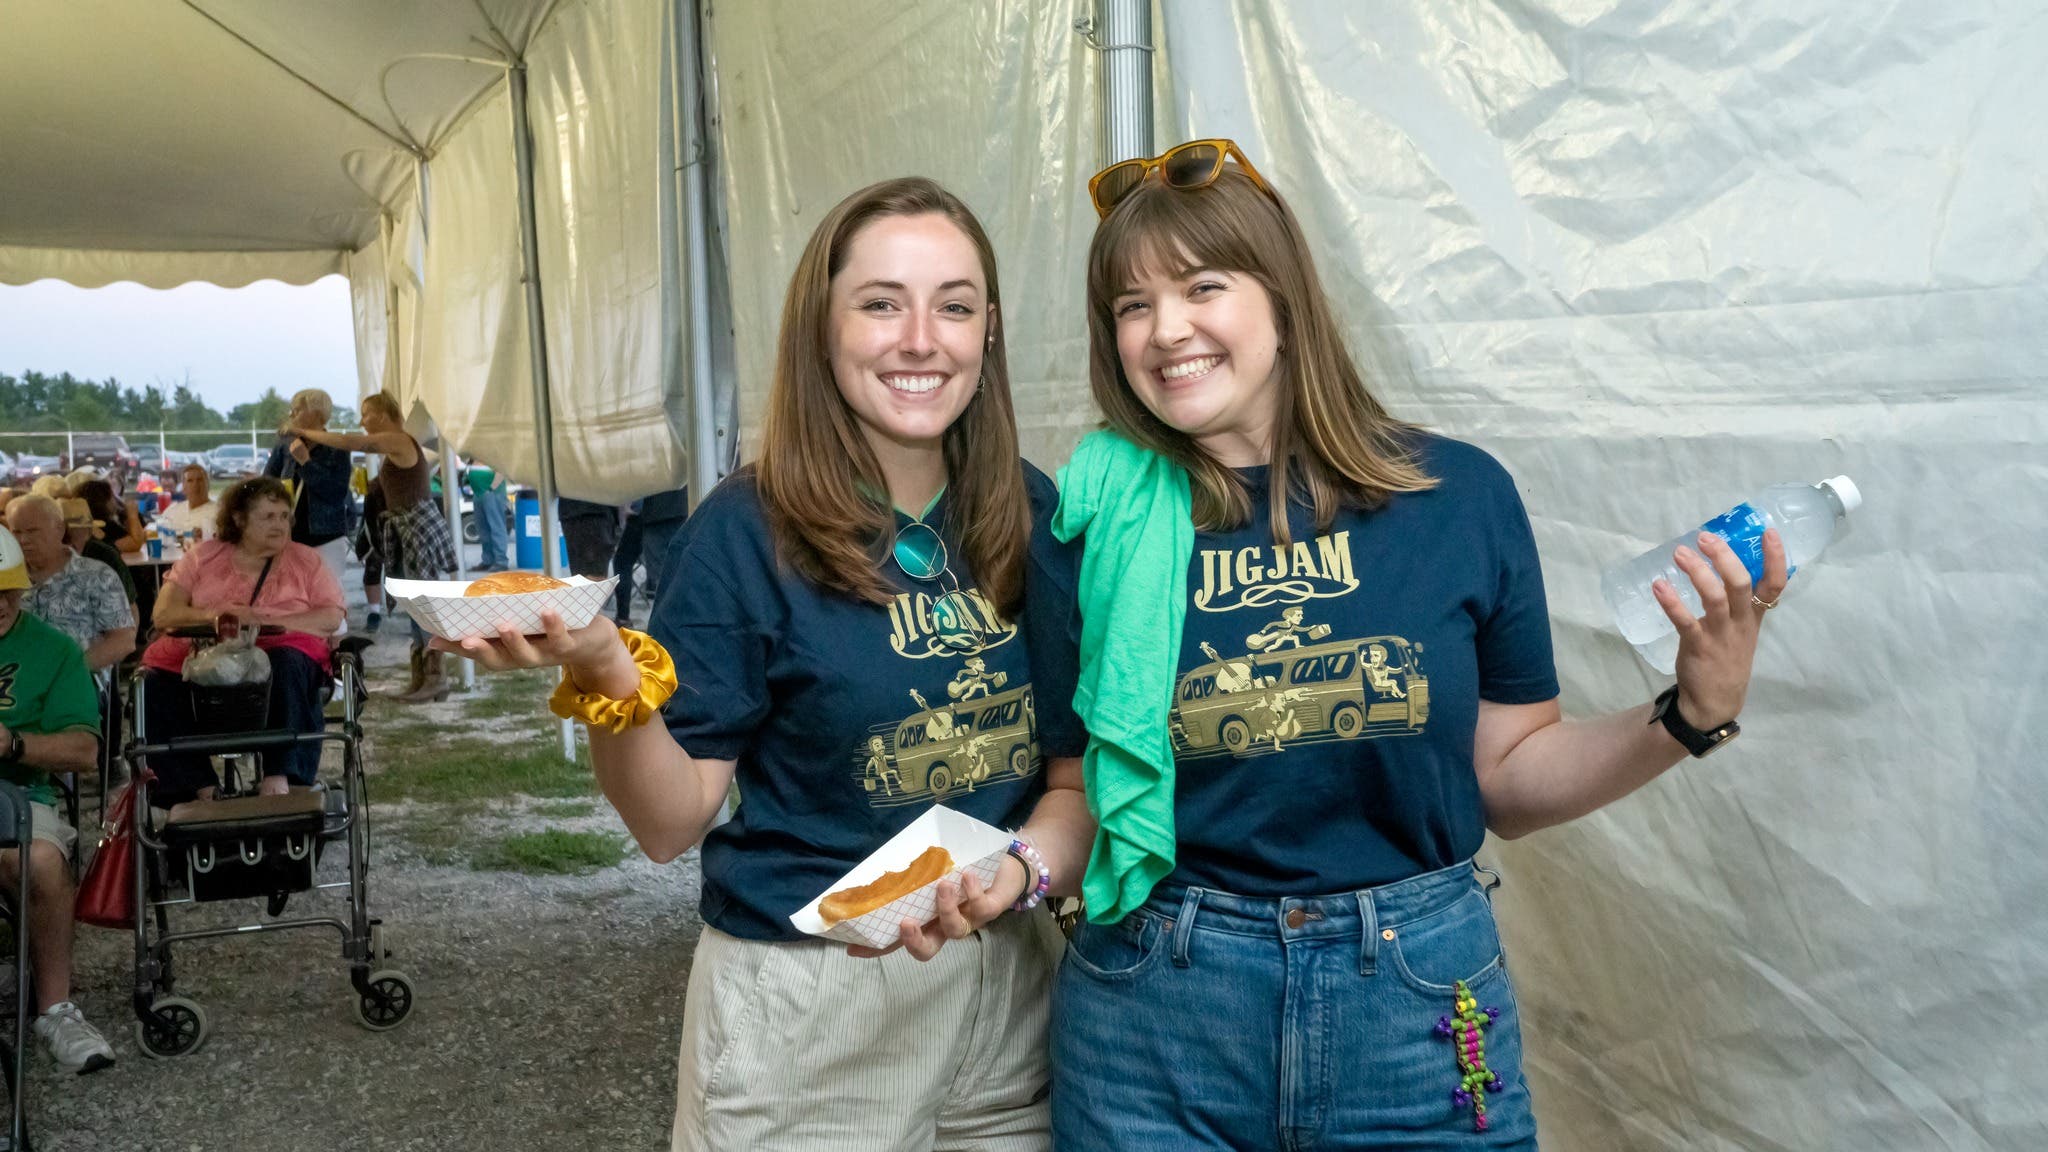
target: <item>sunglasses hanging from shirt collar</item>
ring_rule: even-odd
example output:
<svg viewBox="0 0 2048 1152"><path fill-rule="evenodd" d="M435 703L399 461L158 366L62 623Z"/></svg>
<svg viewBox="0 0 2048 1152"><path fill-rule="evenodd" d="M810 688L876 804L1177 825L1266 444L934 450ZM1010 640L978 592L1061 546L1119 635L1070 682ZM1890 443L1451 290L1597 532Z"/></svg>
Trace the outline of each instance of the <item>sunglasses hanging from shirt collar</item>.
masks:
<svg viewBox="0 0 2048 1152"><path fill-rule="evenodd" d="M944 590L933 600L931 609L935 641L948 652L967 654L986 648L987 635L973 601L961 588L949 565L947 546L937 530L920 519L912 518L910 523L898 527L891 551L896 562L905 575L918 582L938 582Z"/></svg>

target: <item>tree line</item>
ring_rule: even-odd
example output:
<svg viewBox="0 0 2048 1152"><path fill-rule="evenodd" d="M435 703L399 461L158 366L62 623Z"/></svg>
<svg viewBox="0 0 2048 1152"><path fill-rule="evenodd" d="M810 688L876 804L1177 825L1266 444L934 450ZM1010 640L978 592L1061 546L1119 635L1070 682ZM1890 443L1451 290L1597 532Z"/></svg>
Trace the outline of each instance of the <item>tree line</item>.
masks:
<svg viewBox="0 0 2048 1152"><path fill-rule="evenodd" d="M57 435L29 437L11 435L0 439L0 451L57 454L65 449L64 432L120 431L132 434L162 430L166 433L215 432L246 434L251 427L263 433L278 427L289 411L289 399L272 386L256 401L235 405L224 413L207 404L192 388L190 378L174 383L153 382L138 389L110 377L104 381L82 380L67 372L52 375L30 370L18 376L0 372L0 433L51 432ZM358 421L352 409L337 407L330 427L353 428ZM192 436L182 436L171 447L186 449L197 447Z"/></svg>

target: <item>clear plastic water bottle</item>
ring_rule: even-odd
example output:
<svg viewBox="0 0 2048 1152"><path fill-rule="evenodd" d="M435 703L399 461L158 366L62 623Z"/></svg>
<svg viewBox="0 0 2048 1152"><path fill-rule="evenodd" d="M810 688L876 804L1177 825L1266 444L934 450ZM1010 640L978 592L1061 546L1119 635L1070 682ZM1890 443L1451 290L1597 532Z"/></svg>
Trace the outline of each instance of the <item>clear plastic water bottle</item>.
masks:
<svg viewBox="0 0 2048 1152"><path fill-rule="evenodd" d="M1777 528L1784 543L1790 572L1817 559L1832 541L1848 532L1848 515L1862 504L1860 491L1846 475L1813 484L1780 484L1710 520L1699 529L1723 537L1748 570L1753 584L1763 580L1763 535L1768 528ZM1623 635L1652 667L1663 674L1673 673L1679 644L1675 629L1654 596L1652 585L1656 579L1667 579L1696 618L1704 609L1692 582L1671 558L1681 544L1698 552L1697 531L1689 532L1603 573L1602 591Z"/></svg>

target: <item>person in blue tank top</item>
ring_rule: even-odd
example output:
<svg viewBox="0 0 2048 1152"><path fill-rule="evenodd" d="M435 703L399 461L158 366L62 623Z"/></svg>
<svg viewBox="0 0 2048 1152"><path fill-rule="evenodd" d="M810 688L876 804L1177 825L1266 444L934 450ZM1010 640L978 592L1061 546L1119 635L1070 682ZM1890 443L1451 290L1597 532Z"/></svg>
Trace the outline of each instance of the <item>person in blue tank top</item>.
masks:
<svg viewBox="0 0 2048 1152"><path fill-rule="evenodd" d="M1758 586L1723 542L1708 536L1676 558L1701 592L1706 616L1695 620L1668 586L1656 592L1682 637L1677 686L1657 703L1587 721L1562 719L1538 554L1513 478L1484 450L1395 419L1370 392L1347 352L1302 233L1287 206L1230 141L1204 141L1104 171L1090 187L1103 218L1088 256L1087 298L1092 392L1108 419L1062 472L1057 526L1078 609L1038 655L1041 691L1076 684L1078 713L1092 734L1083 771L1101 823L1083 887L1090 905L1057 980L1053 1022L1053 1135L1060 1150L1536 1148L1516 1007L1485 886L1472 860L1487 831L1512 838L1592 812L1728 737L1744 701L1761 618L1787 581L1783 545L1772 533Z"/></svg>
<svg viewBox="0 0 2048 1152"><path fill-rule="evenodd" d="M1050 480L1018 457L993 249L968 207L928 179L895 179L852 194L818 223L788 288L760 458L710 492L670 544L648 638L600 616L574 633L550 616L545 636L464 641L459 650L493 668L564 665L553 707L588 723L596 779L648 856L665 862L702 843L704 929L689 977L673 1142L676 1149L1049 1149L1047 1011L1062 940L1042 897L1076 892L1092 827L1081 790L1082 731L1064 695L1040 696L1033 679L1035 589L1062 559L1047 527L1057 499ZM1017 832L1018 843L986 890L973 878L940 884L934 920L903 923L898 947L857 949L801 934L788 918L935 803ZM740 801L729 822L714 822L734 782Z"/></svg>

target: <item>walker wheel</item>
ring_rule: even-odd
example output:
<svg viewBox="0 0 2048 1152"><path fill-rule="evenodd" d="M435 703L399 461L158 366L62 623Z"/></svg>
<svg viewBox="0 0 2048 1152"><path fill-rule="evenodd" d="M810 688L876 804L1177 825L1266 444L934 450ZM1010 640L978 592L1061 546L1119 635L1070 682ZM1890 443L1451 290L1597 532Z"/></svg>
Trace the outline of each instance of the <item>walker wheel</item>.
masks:
<svg viewBox="0 0 2048 1152"><path fill-rule="evenodd" d="M152 1058L181 1056L196 1051L203 1043L208 1033L208 1020L205 1012L196 1002L180 997L165 997L153 1001L150 1018L137 1020L135 1036L144 1055Z"/></svg>
<svg viewBox="0 0 2048 1152"><path fill-rule="evenodd" d="M401 972L390 970L372 972L366 982L366 990L359 995L355 1008L357 1019L366 1029L382 1031L396 1027L408 1018L414 1004L414 990L410 979Z"/></svg>

